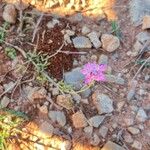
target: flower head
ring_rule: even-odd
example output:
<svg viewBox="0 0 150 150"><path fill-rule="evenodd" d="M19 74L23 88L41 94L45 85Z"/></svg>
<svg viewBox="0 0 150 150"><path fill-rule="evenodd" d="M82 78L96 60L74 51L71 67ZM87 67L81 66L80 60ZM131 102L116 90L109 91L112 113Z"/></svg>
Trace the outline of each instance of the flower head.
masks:
<svg viewBox="0 0 150 150"><path fill-rule="evenodd" d="M93 81L105 81L104 71L106 70L106 65L102 64L91 63L87 63L87 65L86 63L81 71L82 74L85 75L85 84L88 84L92 82Z"/></svg>

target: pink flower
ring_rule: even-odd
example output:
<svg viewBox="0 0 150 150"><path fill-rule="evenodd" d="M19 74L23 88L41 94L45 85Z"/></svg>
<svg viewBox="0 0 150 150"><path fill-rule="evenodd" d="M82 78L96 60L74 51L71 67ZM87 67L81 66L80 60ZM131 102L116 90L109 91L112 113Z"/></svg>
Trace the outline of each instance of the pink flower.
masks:
<svg viewBox="0 0 150 150"><path fill-rule="evenodd" d="M105 71L107 66L103 64L89 63L87 63L87 65L86 63L81 71L82 74L85 75L85 84L88 84L92 82L93 81L105 81L105 77L104 72Z"/></svg>

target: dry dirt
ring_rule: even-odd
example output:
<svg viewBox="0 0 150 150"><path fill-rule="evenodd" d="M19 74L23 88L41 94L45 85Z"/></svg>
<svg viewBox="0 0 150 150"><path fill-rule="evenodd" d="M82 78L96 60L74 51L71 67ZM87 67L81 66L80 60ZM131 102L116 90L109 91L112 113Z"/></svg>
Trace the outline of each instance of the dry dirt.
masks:
<svg viewBox="0 0 150 150"><path fill-rule="evenodd" d="M107 5L114 2L114 9L105 9L106 18L99 21L98 16L94 17L94 10L91 14L83 9L81 12L84 17L82 21L74 23L72 17L76 10L71 10L72 15L68 16L68 11L64 9L63 16L60 20L60 25L56 25L51 31L46 26L47 22L51 20L54 17L46 15L42 18L37 35L33 43L31 42L34 29L26 31L20 36L17 32L19 21L10 28L5 40L10 43L23 49L27 52L32 51L35 45L37 45L37 51L50 56L58 50L63 43L63 35L61 31L64 29L74 29L76 36L80 33L81 28L85 23L90 28L96 31L101 31L101 33L111 33L111 21L106 19L107 17L112 19L117 18L122 35L120 48L117 50L115 59L113 59L113 54L101 51L102 52L97 52L97 50L90 50L88 53L86 62L90 61L90 56L95 55L99 56L102 53L107 54L112 68L113 72L118 73L122 73L123 70L127 70L125 77L126 82L124 86L113 84L105 84L108 88L106 89L102 86L96 86L95 89L102 91L111 97L114 101L115 108L119 102L126 101L127 90L130 86L130 82L140 66L134 66L136 58L127 56L127 52L132 49L135 41L135 36L141 31L141 26L135 27L130 20L128 4L129 4L129 0L119 0L115 3L114 1L106 0ZM100 140L99 145L94 147L89 145L89 138L80 129L76 129L72 126L71 115L76 111L81 109L85 113L87 118L91 117L97 113L93 108L91 97L89 97L89 104L84 104L76 105L73 111L64 110L69 125L73 127L73 132L71 135L67 133L67 129L64 129L55 124L56 132L52 139L59 139L59 141L71 140L73 150L97 150L103 147L103 146L109 139L113 139L116 142L116 137L113 137L114 134L122 132L121 136L126 132L127 128L123 118L132 118L132 113L133 109L132 106L139 106L146 107L150 102L150 95L147 91L147 94L141 98L142 100L132 104L126 102L121 111L115 111L113 117L108 116L104 123L109 129L108 134L105 139ZM30 83L32 87L42 85L35 80L31 80L34 74L34 68L31 64L22 79L22 84L18 85L13 94L14 101L9 103L8 108L13 109L17 109L19 106L19 110L25 112L31 119L24 128L29 131L30 135L20 134L20 140L12 140L14 143L10 145L9 150L22 150L20 149L27 150L29 149L34 150L34 142L44 142L40 138L45 135L39 131L38 126L44 121L52 123L45 114L41 113L37 107L38 103L41 106L48 100L40 98L33 102L29 101L26 97L20 97L24 95L22 88ZM69 71L73 68L73 61L75 59L80 61L80 55L67 54L63 53L59 53L54 57L51 60L46 71L57 81L62 79L64 72ZM7 46L4 44L0 44L0 86L7 84L11 81L15 81L19 77L12 71L12 60L7 57L3 50ZM148 120L143 125L144 127L144 131L138 135L133 135L133 138L140 141L143 145L142 150L150 150L150 137L146 137L146 132L150 130L150 121ZM145 75L149 70L145 68L138 79L138 86L137 90L139 90L140 85L145 85L145 88L149 90L150 86L149 81L145 83L143 80ZM78 49L74 49L73 44L69 44L63 46L62 51L78 52ZM121 145L125 145L129 150L136 150L130 145L120 138L117 143ZM2 12L3 8L0 7L0 27L4 21L2 18ZM54 11L50 9L49 12L58 12L64 7L56 7ZM47 91L52 88L47 82L43 85ZM149 53L145 53L141 58L149 58ZM20 62L24 60L18 52L17 54ZM31 12L33 8L31 5L25 12ZM117 123L117 127L115 129L111 128L113 123ZM11 97L13 93L6 93L6 96ZM39 139L32 137L31 134L37 135ZM44 10L38 4L37 9ZM52 96L55 103L56 96ZM45 139L46 144L51 141ZM44 149L50 150L47 145ZM32 18L32 15L27 16ZM36 16L34 21L37 21ZM150 116L150 111L147 115ZM60 127L61 132L58 131ZM1 1L0 4L4 4ZM99 132L96 129L95 132Z"/></svg>

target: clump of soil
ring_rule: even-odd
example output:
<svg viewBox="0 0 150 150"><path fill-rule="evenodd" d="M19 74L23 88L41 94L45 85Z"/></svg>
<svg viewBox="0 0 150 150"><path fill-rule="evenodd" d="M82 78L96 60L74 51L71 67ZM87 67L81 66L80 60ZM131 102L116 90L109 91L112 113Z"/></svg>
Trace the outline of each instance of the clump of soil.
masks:
<svg viewBox="0 0 150 150"><path fill-rule="evenodd" d="M53 18L49 17L44 17L42 21L41 22L41 27L39 33L39 37L40 37L39 41L38 48L37 50L40 52L46 53L50 56L56 53L58 50L62 45L64 41L64 36L61 31L69 26L71 26L69 22L68 21L64 19L60 19L60 23L59 25L55 25L55 27L51 29L48 29L46 25L47 25L48 21L49 21ZM48 67L48 71L51 75L57 79L62 79L63 75L63 71L69 71L73 66L73 59L74 55L71 54L59 53L58 54L51 58L50 59L50 64ZM70 52L77 51L72 45L68 44L69 45L64 45L61 51L68 51Z"/></svg>

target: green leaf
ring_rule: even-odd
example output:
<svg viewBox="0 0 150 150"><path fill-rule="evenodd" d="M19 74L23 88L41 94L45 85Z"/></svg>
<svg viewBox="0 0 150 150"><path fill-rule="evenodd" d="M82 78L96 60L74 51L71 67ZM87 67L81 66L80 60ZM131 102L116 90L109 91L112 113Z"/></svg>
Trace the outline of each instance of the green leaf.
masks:
<svg viewBox="0 0 150 150"><path fill-rule="evenodd" d="M16 58L17 54L15 49L11 47L6 47L5 49L5 53L9 58L14 59Z"/></svg>

